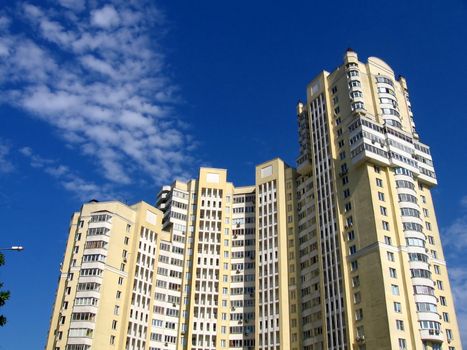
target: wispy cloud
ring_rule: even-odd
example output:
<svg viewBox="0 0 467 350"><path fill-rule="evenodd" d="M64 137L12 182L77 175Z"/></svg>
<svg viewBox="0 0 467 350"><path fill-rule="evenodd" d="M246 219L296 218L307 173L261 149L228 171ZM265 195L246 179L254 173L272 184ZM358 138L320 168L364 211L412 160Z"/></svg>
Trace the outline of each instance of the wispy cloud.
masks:
<svg viewBox="0 0 467 350"><path fill-rule="evenodd" d="M463 343L464 347L466 346L467 338L467 300L465 297L465 292L467 289L467 270L463 267L456 267L450 266L449 271L449 275L452 285L452 291L455 299L455 303L458 323L459 329Z"/></svg>
<svg viewBox="0 0 467 350"><path fill-rule="evenodd" d="M444 229L442 233L443 243L446 249L448 257L454 261L458 261L464 264L464 256L467 246L467 196L464 196L459 202L460 214L451 224ZM465 298L465 292L467 289L467 269L463 266L450 265L449 270L449 275L452 286L452 291L454 295L459 328L464 345L467 346L467 298Z"/></svg>
<svg viewBox="0 0 467 350"><path fill-rule="evenodd" d="M443 237L443 245L448 246L451 252L456 253L463 251L467 248L467 196L465 196L460 200L459 205L461 212L459 216L448 226L442 231Z"/></svg>
<svg viewBox="0 0 467 350"><path fill-rule="evenodd" d="M14 167L12 163L8 158L8 157L10 153L10 147L6 140L2 140L0 137L0 173L9 173L13 171Z"/></svg>
<svg viewBox="0 0 467 350"><path fill-rule="evenodd" d="M157 185L169 181L176 177L185 177L194 160L191 153L195 143L187 133L183 122L179 120L175 107L180 99L177 87L172 81L160 41L164 36L166 21L160 10L150 1L134 1L118 0L110 3L60 0L61 6L52 8L25 3L21 4L15 14L9 17L0 15L0 101L14 106L40 119L54 127L67 145L72 147L93 161L104 177L111 182L130 185L136 176L150 177ZM23 26L12 26L13 21L23 21ZM28 28L17 33L14 28Z"/></svg>
<svg viewBox="0 0 467 350"><path fill-rule="evenodd" d="M33 150L29 147L24 147L19 149L19 153L27 159L31 167L41 170L56 179L64 189L70 192L81 201L87 201L93 199L104 200L119 199L120 195L114 191L114 190L111 184L100 185L96 183L85 180L69 168L69 167L62 164L57 160L53 159L45 158L33 152Z"/></svg>

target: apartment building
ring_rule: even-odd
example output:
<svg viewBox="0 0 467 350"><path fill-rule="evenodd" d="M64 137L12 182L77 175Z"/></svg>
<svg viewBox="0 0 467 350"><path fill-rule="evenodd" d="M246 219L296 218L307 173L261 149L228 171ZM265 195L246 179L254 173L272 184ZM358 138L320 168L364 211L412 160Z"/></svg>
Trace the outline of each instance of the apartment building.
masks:
<svg viewBox="0 0 467 350"><path fill-rule="evenodd" d="M129 350L214 349L370 350L375 349L462 350L450 285L430 190L437 182L429 147L422 143L415 127L406 80L396 76L386 63L374 56L361 63L356 53L348 49L341 65L331 73L323 71L307 86L306 101L297 104L299 155L295 169L277 158L256 166L254 185L239 187L228 181L226 169L201 168L197 178L186 182L176 181L160 190L154 207L143 202L130 206L117 202L88 202L72 217L46 349L53 350L125 349Z"/></svg>
<svg viewBox="0 0 467 350"><path fill-rule="evenodd" d="M323 71L307 86L307 103L299 103L297 107L299 130L300 155L297 160L298 184L298 222L299 255L302 259L302 320L304 349L461 349L461 343L446 266L430 190L437 182L429 147L422 143L416 130L406 80L402 77L396 78L392 69L380 59L371 56L365 63L359 61L356 52L347 50L343 64L331 73Z"/></svg>
<svg viewBox="0 0 467 350"><path fill-rule="evenodd" d="M144 202L131 206L118 202L97 202L93 201L83 205L80 212L75 213L72 217L69 232L69 236L64 257L48 336L47 349L68 349L72 350L116 348L145 349L152 345L155 339L152 330L157 327L163 310L164 327L157 334L167 345L175 343L177 332L180 303L181 278L178 266L163 259L166 251L172 262L178 259L183 262L183 254L179 254L176 243L173 243L169 233L162 231L162 212ZM164 286L164 298L158 298L160 285ZM171 274L164 273L170 265Z"/></svg>

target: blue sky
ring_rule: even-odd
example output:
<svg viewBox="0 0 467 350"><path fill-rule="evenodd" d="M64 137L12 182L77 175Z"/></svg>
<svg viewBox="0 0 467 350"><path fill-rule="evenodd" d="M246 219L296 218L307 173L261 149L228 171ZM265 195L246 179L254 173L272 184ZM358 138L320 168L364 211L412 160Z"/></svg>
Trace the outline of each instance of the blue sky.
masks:
<svg viewBox="0 0 467 350"><path fill-rule="evenodd" d="M467 99L465 58L467 54L467 6L465 1L353 1L348 7L341 1L325 2L299 1L284 3L260 1L190 1L150 2L66 0L31 2L0 0L0 220L0 246L23 244L27 249L21 253L7 253L7 265L0 269L0 278L12 293L11 301L0 311L9 317L8 325L0 330L0 350L38 349L44 346L70 217L84 200L117 198L130 203L143 199L152 204L159 187L177 177L184 178L195 176L200 165L228 168L230 179L240 186L254 182L254 165L277 156L293 165L298 151L295 112L296 100L304 98L306 84L322 69L330 71L341 64L345 48L352 47L363 60L370 56L380 57L407 78L416 122L422 141L431 146L440 185L433 192L455 295L460 325L467 342L467 301L463 294L467 287L467 265L462 256L467 247L467 188L463 180L467 167L467 153L464 146L467 121L464 104Z"/></svg>

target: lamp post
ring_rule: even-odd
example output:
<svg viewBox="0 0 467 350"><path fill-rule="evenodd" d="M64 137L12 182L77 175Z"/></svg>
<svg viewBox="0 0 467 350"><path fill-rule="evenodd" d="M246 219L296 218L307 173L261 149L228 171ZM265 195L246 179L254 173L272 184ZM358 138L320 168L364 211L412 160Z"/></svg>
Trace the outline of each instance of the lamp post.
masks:
<svg viewBox="0 0 467 350"><path fill-rule="evenodd" d="M0 248L0 251L4 251L8 250L13 251L18 251L18 252L23 250L25 248L22 246L10 246L12 247L8 247Z"/></svg>

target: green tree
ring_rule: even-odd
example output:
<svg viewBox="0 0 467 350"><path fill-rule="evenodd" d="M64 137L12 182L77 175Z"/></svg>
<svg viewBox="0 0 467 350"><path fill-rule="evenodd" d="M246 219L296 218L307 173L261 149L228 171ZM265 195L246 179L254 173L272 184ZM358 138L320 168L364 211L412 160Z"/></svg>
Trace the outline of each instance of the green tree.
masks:
<svg viewBox="0 0 467 350"><path fill-rule="evenodd" d="M9 298L10 294L10 293L11 292L2 290L3 286L3 283L0 282L0 307L2 307ZM6 321L6 317L2 315L0 315L0 327L5 325ZM1 252L0 254L0 266L4 265L5 261L4 256Z"/></svg>

